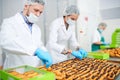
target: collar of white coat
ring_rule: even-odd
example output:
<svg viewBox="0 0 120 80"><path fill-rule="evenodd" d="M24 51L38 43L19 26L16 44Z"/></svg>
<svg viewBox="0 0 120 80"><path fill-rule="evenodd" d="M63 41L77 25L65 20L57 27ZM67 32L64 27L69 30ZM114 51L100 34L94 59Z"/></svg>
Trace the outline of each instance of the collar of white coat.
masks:
<svg viewBox="0 0 120 80"><path fill-rule="evenodd" d="M15 19L19 22L17 23L22 23L26 24L26 23L23 17L20 13L18 13L14 16L18 19ZM34 25L34 24L33 23L33 25Z"/></svg>
<svg viewBox="0 0 120 80"><path fill-rule="evenodd" d="M60 19L60 24L61 26L65 26L64 19L63 17L58 18Z"/></svg>
<svg viewBox="0 0 120 80"><path fill-rule="evenodd" d="M27 25L22 16L20 13L18 13L15 15L16 21L16 22L21 24L25 25L25 26L30 33L31 33L28 26ZM34 27L33 28L38 26L35 24L33 24Z"/></svg>
<svg viewBox="0 0 120 80"><path fill-rule="evenodd" d="M25 23L25 22L21 14L19 13L18 13L14 16L17 18L17 22L20 23Z"/></svg>

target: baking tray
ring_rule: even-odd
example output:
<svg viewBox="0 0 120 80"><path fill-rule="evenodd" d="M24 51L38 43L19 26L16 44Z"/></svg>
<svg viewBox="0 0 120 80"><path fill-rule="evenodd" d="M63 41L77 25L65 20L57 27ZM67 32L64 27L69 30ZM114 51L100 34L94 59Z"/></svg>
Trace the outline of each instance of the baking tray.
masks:
<svg viewBox="0 0 120 80"><path fill-rule="evenodd" d="M109 64L115 64L120 65L117 61L107 60L107 61L111 63ZM120 74L117 76L116 76L114 80L120 80ZM62 63L69 61L69 60L68 60L54 64L55 65ZM70 60L74 60L75 59L70 59Z"/></svg>
<svg viewBox="0 0 120 80"><path fill-rule="evenodd" d="M120 67L120 61L113 59L109 59L111 60L107 60L108 62L119 65ZM120 80L120 74L114 79L116 80Z"/></svg>

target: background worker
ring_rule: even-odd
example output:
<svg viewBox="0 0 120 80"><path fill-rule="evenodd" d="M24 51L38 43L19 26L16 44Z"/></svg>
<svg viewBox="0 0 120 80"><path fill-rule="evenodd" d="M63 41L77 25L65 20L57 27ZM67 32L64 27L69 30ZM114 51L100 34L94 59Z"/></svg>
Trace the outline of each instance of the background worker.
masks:
<svg viewBox="0 0 120 80"><path fill-rule="evenodd" d="M100 45L106 45L110 44L106 42L104 37L102 33L106 28L107 26L107 24L102 22L102 23L99 24L97 30L94 31L92 38L92 51L96 51L100 49Z"/></svg>

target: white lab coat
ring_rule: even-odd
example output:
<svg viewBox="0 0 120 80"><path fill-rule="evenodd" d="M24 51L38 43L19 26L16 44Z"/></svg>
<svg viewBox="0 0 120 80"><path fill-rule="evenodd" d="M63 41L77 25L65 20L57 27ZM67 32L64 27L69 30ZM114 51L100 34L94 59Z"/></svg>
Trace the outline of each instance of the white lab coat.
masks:
<svg viewBox="0 0 120 80"><path fill-rule="evenodd" d="M93 32L92 39L92 43L99 42L101 42L101 35L98 31L97 29Z"/></svg>
<svg viewBox="0 0 120 80"><path fill-rule="evenodd" d="M28 26L25 22L21 14L19 13L16 14L16 15L10 18L4 20L2 25L0 35L1 39L0 40L0 44L2 48L4 57L3 62L4 60L4 64L3 66L4 68L8 68L20 66L25 65L30 65L35 67L41 65L41 63L40 59L38 59L35 55L34 57L34 53L37 48L42 48L40 49L46 50L46 49L43 45L41 39L41 32L39 28L36 24L33 24L32 29L32 34Z"/></svg>
<svg viewBox="0 0 120 80"><path fill-rule="evenodd" d="M75 25L69 26L68 30L67 31L65 26L63 17L62 17L60 18L59 18L52 22L51 26L50 27L49 39L47 43L46 47L51 54L51 55L53 59L53 64L63 61L67 60L68 59L68 55L61 54L61 53L63 50L68 48L68 42L71 43L69 44L75 48L79 46L79 45L76 39L75 34Z"/></svg>

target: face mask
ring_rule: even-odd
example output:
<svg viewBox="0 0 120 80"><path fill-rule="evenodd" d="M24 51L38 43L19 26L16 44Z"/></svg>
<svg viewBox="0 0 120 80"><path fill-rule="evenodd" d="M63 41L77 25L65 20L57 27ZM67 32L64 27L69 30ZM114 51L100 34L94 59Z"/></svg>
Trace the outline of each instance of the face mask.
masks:
<svg viewBox="0 0 120 80"><path fill-rule="evenodd" d="M102 33L104 31L101 29L99 29L99 32Z"/></svg>
<svg viewBox="0 0 120 80"><path fill-rule="evenodd" d="M39 17L35 15L32 13L30 13L29 16L27 16L28 21L32 23L35 23L39 21Z"/></svg>
<svg viewBox="0 0 120 80"><path fill-rule="evenodd" d="M70 17L67 21L68 24L70 25L74 25L75 23L75 21L70 19Z"/></svg>

